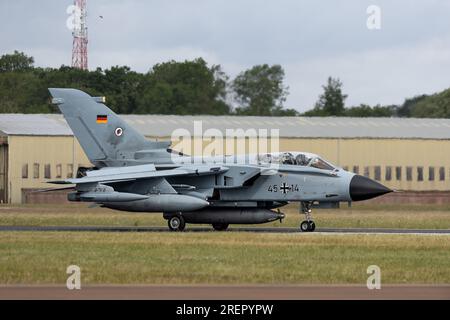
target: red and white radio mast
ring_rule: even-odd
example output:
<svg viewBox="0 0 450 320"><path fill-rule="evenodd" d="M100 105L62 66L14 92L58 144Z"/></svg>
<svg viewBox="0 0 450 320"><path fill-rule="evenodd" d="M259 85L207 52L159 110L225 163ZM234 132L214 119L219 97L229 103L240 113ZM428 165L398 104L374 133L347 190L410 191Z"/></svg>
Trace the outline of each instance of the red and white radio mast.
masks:
<svg viewBox="0 0 450 320"><path fill-rule="evenodd" d="M77 22L73 30L73 39L72 62L72 67L77 68L84 70L88 70L88 55L87 51L88 37L86 18L87 18L86 0L74 0L74 5L76 8Z"/></svg>

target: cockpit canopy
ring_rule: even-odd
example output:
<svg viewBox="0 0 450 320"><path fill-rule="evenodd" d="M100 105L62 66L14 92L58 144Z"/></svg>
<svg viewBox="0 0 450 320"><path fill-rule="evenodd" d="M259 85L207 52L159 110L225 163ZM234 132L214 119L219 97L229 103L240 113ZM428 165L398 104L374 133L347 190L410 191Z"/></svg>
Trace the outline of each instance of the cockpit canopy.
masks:
<svg viewBox="0 0 450 320"><path fill-rule="evenodd" d="M324 170L329 170L331 171L336 169L335 167L315 154L307 153L279 152L281 153L272 153L262 154L258 155L258 162L261 164L281 164L288 165L307 166L316 168Z"/></svg>

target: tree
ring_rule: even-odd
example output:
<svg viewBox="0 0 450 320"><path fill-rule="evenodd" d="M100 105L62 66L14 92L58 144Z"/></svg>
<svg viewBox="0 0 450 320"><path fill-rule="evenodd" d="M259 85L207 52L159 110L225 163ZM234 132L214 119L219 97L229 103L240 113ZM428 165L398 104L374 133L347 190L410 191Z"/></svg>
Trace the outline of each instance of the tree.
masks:
<svg viewBox="0 0 450 320"><path fill-rule="evenodd" d="M51 105L47 102L48 98L48 93L47 88L39 78L35 74L28 72L11 72L9 73L0 73L0 113L47 113L51 112Z"/></svg>
<svg viewBox="0 0 450 320"><path fill-rule="evenodd" d="M14 54L5 54L0 57L0 72L4 72L25 71L29 70L33 67L34 61L33 57L28 57L22 52L14 51Z"/></svg>
<svg viewBox="0 0 450 320"><path fill-rule="evenodd" d="M336 79L329 77L327 81L327 85L323 86L324 92L320 96L318 101L316 104L314 109L305 113L304 115L309 116L342 116L345 111L345 100L348 96L342 93L342 82L338 78Z"/></svg>
<svg viewBox="0 0 450 320"><path fill-rule="evenodd" d="M126 114L135 113L138 108L139 92L139 88L143 83L145 76L133 71L127 66L116 66L106 70L102 73L104 74L102 87L96 88L97 90L101 90L103 95L107 97L108 105L112 105L116 113Z"/></svg>
<svg viewBox="0 0 450 320"><path fill-rule="evenodd" d="M403 117L411 117L414 107L423 100L427 100L425 99L429 97L426 95L420 95L418 96L414 96L416 97L406 99L402 105L398 108L398 116Z"/></svg>
<svg viewBox="0 0 450 320"><path fill-rule="evenodd" d="M256 66L239 74L232 83L232 88L236 96L236 100L241 105L236 109L236 113L240 115L258 115L262 116L279 115L283 115L283 104L288 93L288 88L283 85L284 75L284 69L279 65L270 66L265 64ZM289 109L288 113L294 111Z"/></svg>
<svg viewBox="0 0 450 320"><path fill-rule="evenodd" d="M350 117L391 117L396 115L397 110L397 106L394 105L390 106L383 106L377 105L373 107L365 104L360 104L362 105L356 107L346 108L343 115Z"/></svg>
<svg viewBox="0 0 450 320"><path fill-rule="evenodd" d="M146 76L140 88L141 96L138 103L138 113L177 114L185 115L206 114L220 115L230 113L230 107L225 101L226 93L227 77L218 64L209 68L207 64L203 59L199 58L192 61L177 62L172 61L155 65Z"/></svg>
<svg viewBox="0 0 450 320"><path fill-rule="evenodd" d="M418 100L415 104L411 106L411 116L421 118L450 118L450 88L439 93L434 94L423 98Z"/></svg>

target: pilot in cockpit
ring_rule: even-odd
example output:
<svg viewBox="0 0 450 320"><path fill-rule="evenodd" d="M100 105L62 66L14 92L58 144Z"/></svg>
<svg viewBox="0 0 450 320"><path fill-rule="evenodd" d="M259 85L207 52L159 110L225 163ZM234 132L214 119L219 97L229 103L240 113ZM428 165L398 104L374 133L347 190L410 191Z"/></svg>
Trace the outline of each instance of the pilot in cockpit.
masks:
<svg viewBox="0 0 450 320"><path fill-rule="evenodd" d="M280 160L280 163L288 165L295 165L295 160L292 154L287 152L285 153L283 153Z"/></svg>
<svg viewBox="0 0 450 320"><path fill-rule="evenodd" d="M311 159L304 154L298 154L296 157L296 164L302 166L307 166L309 163Z"/></svg>

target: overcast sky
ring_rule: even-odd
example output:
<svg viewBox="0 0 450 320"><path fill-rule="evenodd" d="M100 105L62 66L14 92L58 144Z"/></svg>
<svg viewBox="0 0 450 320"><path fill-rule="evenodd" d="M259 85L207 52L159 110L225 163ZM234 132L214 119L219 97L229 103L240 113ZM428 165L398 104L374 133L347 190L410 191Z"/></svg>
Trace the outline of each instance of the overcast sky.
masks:
<svg viewBox="0 0 450 320"><path fill-rule="evenodd" d="M88 0L89 52L89 69L107 68L113 65L127 65L137 71L146 72L156 63L174 59L178 61L202 57L211 64L220 64L231 77L254 65L265 63L283 65L290 94L285 105L303 111L313 106L328 76L340 77L344 84L344 92L348 94L347 105L403 103L404 98L424 93L430 94L450 87L450 0L387 0L383 1L349 0L312 0L308 1L292 0L122 0ZM66 8L74 1L60 0L0 0L0 55L17 49L35 57L36 66L57 67L63 64L70 65L72 40L71 32L66 26L67 15ZM378 5L381 10L381 30L368 30L366 23L368 16L366 10L369 5Z"/></svg>

